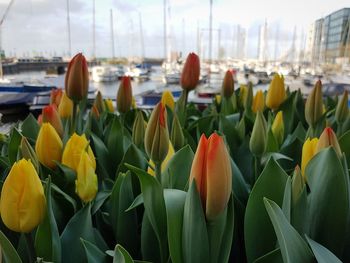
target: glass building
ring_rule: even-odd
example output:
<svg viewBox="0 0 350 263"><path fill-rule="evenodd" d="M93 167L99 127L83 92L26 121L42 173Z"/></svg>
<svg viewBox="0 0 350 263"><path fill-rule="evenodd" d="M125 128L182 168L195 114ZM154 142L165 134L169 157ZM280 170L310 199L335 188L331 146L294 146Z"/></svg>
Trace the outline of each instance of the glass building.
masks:
<svg viewBox="0 0 350 263"><path fill-rule="evenodd" d="M343 8L323 18L316 20L314 26L314 39L312 55L312 60L315 62L328 62L332 63L336 62L338 58L345 58L350 59L350 8Z"/></svg>

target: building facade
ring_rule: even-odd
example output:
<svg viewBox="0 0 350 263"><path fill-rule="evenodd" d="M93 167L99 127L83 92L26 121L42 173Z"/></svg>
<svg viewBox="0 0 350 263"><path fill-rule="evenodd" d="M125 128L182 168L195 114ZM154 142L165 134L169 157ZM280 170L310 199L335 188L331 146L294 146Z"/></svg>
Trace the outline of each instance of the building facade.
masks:
<svg viewBox="0 0 350 263"><path fill-rule="evenodd" d="M312 62L319 63L336 63L340 59L350 61L350 8L344 8L334 12L323 18L316 20L313 24L313 33L311 57Z"/></svg>

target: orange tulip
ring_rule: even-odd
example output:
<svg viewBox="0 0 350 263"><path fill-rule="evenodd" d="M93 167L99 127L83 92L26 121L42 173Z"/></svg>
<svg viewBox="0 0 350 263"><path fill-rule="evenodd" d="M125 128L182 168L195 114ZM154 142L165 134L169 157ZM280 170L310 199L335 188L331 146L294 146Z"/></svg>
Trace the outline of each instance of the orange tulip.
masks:
<svg viewBox="0 0 350 263"><path fill-rule="evenodd" d="M55 129L62 139L63 136L63 133L64 131L62 122L58 113L57 109L55 105L47 105L49 106L45 106L42 110L42 120L44 123L49 122Z"/></svg>
<svg viewBox="0 0 350 263"><path fill-rule="evenodd" d="M57 106L58 107L60 103L63 93L63 90L59 88L60 89L52 89L50 95L50 104L53 104Z"/></svg>
<svg viewBox="0 0 350 263"><path fill-rule="evenodd" d="M200 139L192 164L190 176L190 182L195 179L198 191L202 200L202 204L205 209L206 216L208 220L214 219L216 217L225 209L230 197L232 189L232 172L231 168L230 157L223 139L218 134L214 133L207 139L203 133Z"/></svg>
<svg viewBox="0 0 350 263"><path fill-rule="evenodd" d="M125 113L130 110L130 109L132 105L132 90L130 78L129 76L123 76L122 80L121 80L117 95L117 110L121 113Z"/></svg>
<svg viewBox="0 0 350 263"><path fill-rule="evenodd" d="M41 125L43 121L42 118L42 114L40 114L37 119L38 124Z"/></svg>
<svg viewBox="0 0 350 263"><path fill-rule="evenodd" d="M224 77L224 80L223 80L221 92L224 97L229 98L231 97L234 91L234 85L233 72L231 70L227 70L227 71Z"/></svg>
<svg viewBox="0 0 350 263"><path fill-rule="evenodd" d="M87 96L89 81L88 67L87 62L85 58L82 54L83 53L79 53L73 57L68 66L65 79L65 90L68 97L72 100L76 102L80 101Z"/></svg>
<svg viewBox="0 0 350 263"><path fill-rule="evenodd" d="M195 89L198 83L200 74L200 64L199 57L194 53L190 53L187 58L181 74L181 85L183 89L189 91Z"/></svg>
<svg viewBox="0 0 350 263"><path fill-rule="evenodd" d="M330 146L334 148L335 151L339 157L342 155L342 152L336 135L332 129L333 128L327 127L326 127L322 133L318 141L316 149L316 154L325 148L330 147Z"/></svg>

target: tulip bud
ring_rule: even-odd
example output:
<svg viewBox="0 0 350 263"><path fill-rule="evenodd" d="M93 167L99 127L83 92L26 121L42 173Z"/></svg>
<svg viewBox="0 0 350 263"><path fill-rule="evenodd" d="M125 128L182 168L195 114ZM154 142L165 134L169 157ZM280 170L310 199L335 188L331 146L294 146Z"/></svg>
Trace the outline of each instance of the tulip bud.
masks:
<svg viewBox="0 0 350 263"><path fill-rule="evenodd" d="M318 138L314 138L310 140L310 138L308 138L304 143L302 149L301 171L301 172L304 178L304 181L306 181L305 171L306 167L309 162L314 156L316 153L316 149L318 142Z"/></svg>
<svg viewBox="0 0 350 263"><path fill-rule="evenodd" d="M176 114L174 114L173 118L171 134L171 141L174 146L175 149L178 150L182 148L184 144L185 140L182 128L178 118Z"/></svg>
<svg viewBox="0 0 350 263"><path fill-rule="evenodd" d="M130 110L130 109L132 105L132 98L133 98L132 94L132 90L130 78L129 76L123 76L121 81L120 84L117 95L117 110L121 113L125 113Z"/></svg>
<svg viewBox="0 0 350 263"><path fill-rule="evenodd" d="M337 137L332 128L328 127L326 127L322 133L319 139L317 144L316 151L317 153L326 148L332 146L336 153L337 153L338 157L340 157L342 156L342 152L340 146L338 142Z"/></svg>
<svg viewBox="0 0 350 263"><path fill-rule="evenodd" d="M53 104L57 106L55 107L58 107L60 103L63 93L62 89L52 89L50 95L50 104Z"/></svg>
<svg viewBox="0 0 350 263"><path fill-rule="evenodd" d="M132 135L132 140L135 145L140 148L142 148L144 143L145 131L146 130L145 123L142 111L137 111L133 126Z"/></svg>
<svg viewBox="0 0 350 263"><path fill-rule="evenodd" d="M39 162L48 167L52 169L56 167L55 161L60 161L62 154L63 144L60 137L54 128L50 123L43 123L40 129L36 142L35 149Z"/></svg>
<svg viewBox="0 0 350 263"><path fill-rule="evenodd" d="M114 108L113 103L111 99L107 99L103 102L105 102L105 106L108 111L112 113L114 112Z"/></svg>
<svg viewBox="0 0 350 263"><path fill-rule="evenodd" d="M91 108L91 112L92 116L93 116L97 119L99 119L100 114L98 110L96 105L94 104Z"/></svg>
<svg viewBox="0 0 350 263"><path fill-rule="evenodd" d="M174 155L175 153L174 149L171 142L169 140L169 147L168 152L164 160L161 165L161 172L164 172L168 164L168 163ZM147 171L147 173L153 176L155 176L155 171L150 167L155 167L155 165L152 159L149 160L149 165Z"/></svg>
<svg viewBox="0 0 350 263"><path fill-rule="evenodd" d="M216 96L215 94L215 100L217 105L220 105L222 100L222 99L221 95L217 94Z"/></svg>
<svg viewBox="0 0 350 263"><path fill-rule="evenodd" d="M305 186L305 183L302 175L300 169L301 168L297 165L294 171L292 179L292 203L295 205L298 201L300 197Z"/></svg>
<svg viewBox="0 0 350 263"><path fill-rule="evenodd" d="M265 106L264 95L262 91L263 90L258 90L255 96L254 96L252 108L253 112L256 113L259 111L263 112Z"/></svg>
<svg viewBox="0 0 350 263"><path fill-rule="evenodd" d="M345 90L342 97L341 98L338 103L335 114L335 118L338 123L342 123L346 120L349 115L348 98L348 92L349 91Z"/></svg>
<svg viewBox="0 0 350 263"><path fill-rule="evenodd" d="M248 87L245 85L241 85L240 87L239 98L239 102L241 106L241 107L245 107L248 93Z"/></svg>
<svg viewBox="0 0 350 263"><path fill-rule="evenodd" d="M69 139L66 144L63 152L62 159L62 164L66 165L67 166L76 171L77 171L81 155L86 150L90 158L94 171L96 168L96 164L95 157L89 144L89 143L86 138L85 134L84 134L80 136L75 133L69 138Z"/></svg>
<svg viewBox="0 0 350 263"><path fill-rule="evenodd" d="M234 84L233 73L231 70L227 70L225 74L224 79L222 85L221 94L226 98L230 98L232 95L234 91Z"/></svg>
<svg viewBox="0 0 350 263"><path fill-rule="evenodd" d="M79 102L87 96L89 81L88 65L86 60L82 53L79 53L73 57L68 66L65 79L65 90L68 97L75 102Z"/></svg>
<svg viewBox="0 0 350 263"><path fill-rule="evenodd" d="M322 84L320 80L315 84L315 86L312 91L308 96L305 106L305 116L306 120L309 125L309 126L314 127L315 125L322 116L323 114L322 90Z"/></svg>
<svg viewBox="0 0 350 263"><path fill-rule="evenodd" d="M43 186L35 169L31 162L24 159L19 160L21 161L14 163L2 187L1 195L0 210L2 221L7 227L13 231L24 233L29 233L37 226L40 224L44 217L46 209L46 203Z"/></svg>
<svg viewBox="0 0 350 263"><path fill-rule="evenodd" d="M251 82L249 82L247 88L247 95L245 103L245 109L250 109L252 108L253 100L253 86Z"/></svg>
<svg viewBox="0 0 350 263"><path fill-rule="evenodd" d="M37 119L38 124L41 125L43 121L42 119L42 117L43 119L42 114L40 114Z"/></svg>
<svg viewBox="0 0 350 263"><path fill-rule="evenodd" d="M253 154L257 156L261 156L266 151L267 143L267 124L265 119L263 115L260 111L258 111L256 117L253 128L250 140L249 146L250 150Z"/></svg>
<svg viewBox="0 0 350 263"><path fill-rule="evenodd" d="M136 101L134 96L132 96L132 100L131 107L132 109L136 109L137 107Z"/></svg>
<svg viewBox="0 0 350 263"><path fill-rule="evenodd" d="M63 125L56 107L55 105L47 105L49 106L45 106L42 110L42 122L45 123L47 122L51 124L55 129L61 138L63 137L64 129L63 130Z"/></svg>
<svg viewBox="0 0 350 263"><path fill-rule="evenodd" d="M284 137L284 129L283 112L281 111L279 111L276 116L272 125L271 129L274 136L278 144L281 145L283 141Z"/></svg>
<svg viewBox="0 0 350 263"><path fill-rule="evenodd" d="M73 110L73 101L70 99L68 97L64 91L62 98L59 106L58 109L59 116L62 118L68 118L72 116Z"/></svg>
<svg viewBox="0 0 350 263"><path fill-rule="evenodd" d="M173 95L172 94L169 90L167 90L163 92L161 100L162 104L168 106L173 112L174 110L175 104Z"/></svg>
<svg viewBox="0 0 350 263"><path fill-rule="evenodd" d="M244 118L241 118L241 120L239 122L236 126L237 133L240 140L243 141L245 137L245 133L246 131L245 126L245 122Z"/></svg>
<svg viewBox="0 0 350 263"><path fill-rule="evenodd" d="M97 176L95 172L94 164L92 162L88 153L84 150L81 155L79 163L77 169L77 180L75 181L76 187L76 192L82 201L86 203L91 201L95 198L98 188Z"/></svg>
<svg viewBox="0 0 350 263"><path fill-rule="evenodd" d="M98 91L95 99L94 104L96 107L99 113L101 113L105 111L106 107L105 108L105 103L104 103L102 95L100 91Z"/></svg>
<svg viewBox="0 0 350 263"><path fill-rule="evenodd" d="M27 159L25 160L30 160L37 172L39 172L39 162L34 150L26 138L27 137L22 136L22 138L20 148L22 158Z"/></svg>
<svg viewBox="0 0 350 263"><path fill-rule="evenodd" d="M181 74L181 85L182 89L189 91L195 89L198 83L200 75L200 64L199 57L194 53L190 53L187 58Z"/></svg>
<svg viewBox="0 0 350 263"><path fill-rule="evenodd" d="M190 175L190 182L195 179L198 192L201 198L202 204L205 210L206 218L209 220L215 219L219 215L220 215L227 205L232 191L232 172L231 168L230 157L225 144L223 138L214 133L207 139L203 133L200 139L192 164Z"/></svg>
<svg viewBox="0 0 350 263"><path fill-rule="evenodd" d="M266 106L271 109L274 110L278 109L285 99L286 93L284 85L284 77L279 75L280 74L275 74L271 82L267 93L266 100Z"/></svg>
<svg viewBox="0 0 350 263"><path fill-rule="evenodd" d="M167 114L164 106L160 101L156 106L152 112L145 132L145 148L146 152L150 158L156 163L161 163L165 158L167 154L169 145L168 140L169 142L169 134L167 126Z"/></svg>

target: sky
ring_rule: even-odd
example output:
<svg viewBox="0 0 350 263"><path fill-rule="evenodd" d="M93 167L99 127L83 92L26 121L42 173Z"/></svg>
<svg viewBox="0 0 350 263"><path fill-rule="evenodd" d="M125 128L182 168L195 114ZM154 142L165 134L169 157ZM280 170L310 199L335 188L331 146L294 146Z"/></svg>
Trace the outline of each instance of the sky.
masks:
<svg viewBox="0 0 350 263"><path fill-rule="evenodd" d="M237 26L245 30L247 37L244 52L245 57L252 58L257 57L259 29L266 19L268 26L269 55L273 56L277 46L277 56L281 56L289 50L292 44L294 28L296 33L296 46L302 49L310 24L315 20L344 7L350 7L350 0L240 0L213 0L213 57L218 56L218 29L220 29L220 46L224 56L234 56L237 52ZM112 51L110 9L113 13L114 41L115 55L124 57L141 56L143 50L146 57L164 57L163 44L163 0L95 0L96 29L96 57L112 57ZM67 0L15 0L1 27L1 45L7 56L31 56L35 55L52 56L68 56L67 17ZM186 54L192 51L197 52L197 27L201 33L201 50L204 57L208 56L209 0L168 0L168 49ZM92 10L93 0L69 0L72 55L78 52L82 52L88 57L93 54L93 14ZM0 17L2 17L10 0L0 0Z"/></svg>

